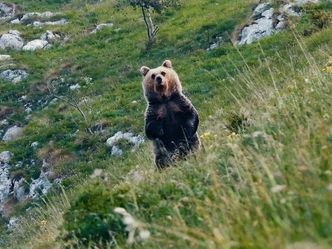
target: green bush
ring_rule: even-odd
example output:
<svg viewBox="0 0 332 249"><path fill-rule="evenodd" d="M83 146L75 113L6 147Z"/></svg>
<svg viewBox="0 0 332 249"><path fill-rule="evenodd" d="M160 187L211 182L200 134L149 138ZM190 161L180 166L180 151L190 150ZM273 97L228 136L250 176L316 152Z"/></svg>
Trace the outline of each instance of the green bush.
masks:
<svg viewBox="0 0 332 249"><path fill-rule="evenodd" d="M92 242L97 245L114 244L116 240L122 240L125 234L124 227L119 216L113 213L114 206L114 202L111 197L110 193L101 183L93 183L77 197L71 205L68 211L64 215L64 225L63 223L61 238L66 246L72 248L72 247L79 248L84 245L85 246Z"/></svg>

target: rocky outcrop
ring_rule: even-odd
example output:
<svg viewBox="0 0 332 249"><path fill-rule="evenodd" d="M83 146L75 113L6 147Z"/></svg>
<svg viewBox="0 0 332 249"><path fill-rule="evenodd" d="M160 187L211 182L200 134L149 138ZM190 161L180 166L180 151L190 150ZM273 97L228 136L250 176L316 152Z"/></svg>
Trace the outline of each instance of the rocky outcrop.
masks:
<svg viewBox="0 0 332 249"><path fill-rule="evenodd" d="M60 35L56 33L54 33L51 31L47 30L44 34L41 35L40 39L49 42L47 43L51 43L59 39L60 39Z"/></svg>
<svg viewBox="0 0 332 249"><path fill-rule="evenodd" d="M70 84L69 89L73 91L76 90L80 89L81 88L80 84L76 83L78 84L72 85L71 86Z"/></svg>
<svg viewBox="0 0 332 249"><path fill-rule="evenodd" d="M13 157L13 153L12 153L9 151L4 151L0 153L0 164L3 163L3 164L8 163L9 163L12 157Z"/></svg>
<svg viewBox="0 0 332 249"><path fill-rule="evenodd" d="M143 142L144 144L144 138L141 136L135 136L133 133L129 132L122 132L120 131L111 137L107 139L106 144L111 150L111 155L116 156L121 156L123 153L123 148L122 150L119 146L119 143L122 141L126 141L131 147L132 145L132 151L135 151Z"/></svg>
<svg viewBox="0 0 332 249"><path fill-rule="evenodd" d="M59 14L48 11L45 12L32 12L24 14L19 20L23 23L30 21L28 20L37 19L48 19L53 17Z"/></svg>
<svg viewBox="0 0 332 249"><path fill-rule="evenodd" d="M267 36L271 35L279 30L275 27L277 27L277 24L274 24L273 19L274 8L272 8L272 5L268 3L262 3L264 4L259 4L254 10L253 18L253 22L249 25L243 28L240 34L240 38L238 44L241 45L246 44L250 44ZM281 26L283 25L278 25Z"/></svg>
<svg viewBox="0 0 332 249"><path fill-rule="evenodd" d="M33 12L27 13L20 17L18 17L10 21L11 24L21 24L31 26L54 25L63 25L68 23L68 20L63 18L56 20L50 20L51 18L53 19L57 17L55 16L59 16L63 14L61 13L55 13L48 11L44 12Z"/></svg>
<svg viewBox="0 0 332 249"><path fill-rule="evenodd" d="M22 49L26 51L34 51L38 49L43 49L49 47L49 43L45 40L37 39L35 40L33 40L29 42L24 46L23 47Z"/></svg>
<svg viewBox="0 0 332 249"><path fill-rule="evenodd" d="M3 49L13 49L17 50L21 49L24 45L24 40L21 38L20 33L19 31L15 30L11 30L1 36L0 39L0 48Z"/></svg>
<svg viewBox="0 0 332 249"><path fill-rule="evenodd" d="M9 128L5 133L2 139L4 141L10 141L15 140L20 137L23 133L23 128L19 127L15 125L15 126Z"/></svg>
<svg viewBox="0 0 332 249"><path fill-rule="evenodd" d="M21 49L27 51L34 51L40 49L44 49L49 48L51 47L51 43L58 39L60 39L60 35L59 35L48 30L40 36L40 39L36 39L28 42L24 45L24 41L21 37L19 31L15 30L11 30L1 36L0 41L0 48L5 49L12 49L19 50Z"/></svg>
<svg viewBox="0 0 332 249"><path fill-rule="evenodd" d="M300 6L307 3L318 3L320 0L297 0L293 1L286 1L280 5L279 9L275 9L270 2L262 3L258 4L253 11L252 22L242 28L238 36L237 44L239 45L250 44L263 38L274 34L280 31L286 27L286 20L287 16L299 16L302 14L301 11Z"/></svg>
<svg viewBox="0 0 332 249"><path fill-rule="evenodd" d="M0 62L11 60L13 58L9 55L7 55L1 54L0 57Z"/></svg>
<svg viewBox="0 0 332 249"><path fill-rule="evenodd" d="M32 24L33 26L38 27L46 25L54 26L57 25L65 25L69 23L67 19L62 18L62 19L54 21L34 21Z"/></svg>
<svg viewBox="0 0 332 249"><path fill-rule="evenodd" d="M34 199L35 198L40 197L38 196L47 194L50 189L52 185L47 176L44 172L41 172L40 176L36 179L31 182L29 192L29 197Z"/></svg>
<svg viewBox="0 0 332 249"><path fill-rule="evenodd" d="M106 27L112 27L114 24L111 22L107 22L109 23L103 23L96 26L91 32L91 34L95 33L100 30Z"/></svg>
<svg viewBox="0 0 332 249"><path fill-rule="evenodd" d="M4 3L0 3L0 20L9 19L7 18L12 18L15 14L15 6L14 4Z"/></svg>
<svg viewBox="0 0 332 249"><path fill-rule="evenodd" d="M3 202L8 196L10 192L11 183L9 171L9 163L13 155L11 152L7 151L4 151L0 153L0 213L2 212L3 208L2 204Z"/></svg>
<svg viewBox="0 0 332 249"><path fill-rule="evenodd" d="M27 78L28 74L25 70L17 69L12 70L11 68L0 73L0 78L5 80L10 81L13 83L17 83Z"/></svg>

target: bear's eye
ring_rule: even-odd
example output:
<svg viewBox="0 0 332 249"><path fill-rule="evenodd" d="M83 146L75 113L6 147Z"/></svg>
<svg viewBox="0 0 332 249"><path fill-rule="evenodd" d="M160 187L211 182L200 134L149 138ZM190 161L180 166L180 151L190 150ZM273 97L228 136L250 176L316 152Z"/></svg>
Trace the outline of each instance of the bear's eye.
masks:
<svg viewBox="0 0 332 249"><path fill-rule="evenodd" d="M161 73L164 77L166 74L166 72L161 72Z"/></svg>
<svg viewBox="0 0 332 249"><path fill-rule="evenodd" d="M155 79L156 75L154 74L152 74L151 78L154 79Z"/></svg>

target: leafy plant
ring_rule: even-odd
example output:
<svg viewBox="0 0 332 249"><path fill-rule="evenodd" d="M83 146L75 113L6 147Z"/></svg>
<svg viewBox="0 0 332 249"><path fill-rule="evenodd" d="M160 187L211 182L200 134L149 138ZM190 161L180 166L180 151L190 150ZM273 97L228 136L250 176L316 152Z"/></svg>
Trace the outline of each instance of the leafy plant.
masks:
<svg viewBox="0 0 332 249"><path fill-rule="evenodd" d="M109 191L100 183L94 183L81 193L76 200L74 200L71 206L64 216L63 232L61 238L66 246L72 248L73 246L79 248L80 245L87 245L92 242L98 245L102 245L106 243L115 244L117 240L121 240L125 234L124 227L118 215L113 212L114 204Z"/></svg>

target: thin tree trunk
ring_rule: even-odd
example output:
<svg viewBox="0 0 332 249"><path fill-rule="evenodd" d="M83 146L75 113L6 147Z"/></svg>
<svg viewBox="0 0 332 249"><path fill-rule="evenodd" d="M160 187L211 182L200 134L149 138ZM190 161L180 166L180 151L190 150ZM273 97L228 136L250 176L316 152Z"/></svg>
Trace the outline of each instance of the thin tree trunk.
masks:
<svg viewBox="0 0 332 249"><path fill-rule="evenodd" d="M143 16L147 31L148 38L147 45L147 50L151 48L155 36L158 31L158 27L154 25L149 9L143 6L141 6L141 8Z"/></svg>

